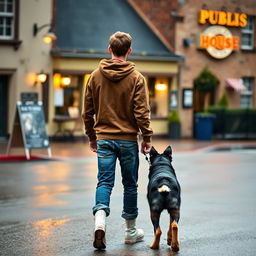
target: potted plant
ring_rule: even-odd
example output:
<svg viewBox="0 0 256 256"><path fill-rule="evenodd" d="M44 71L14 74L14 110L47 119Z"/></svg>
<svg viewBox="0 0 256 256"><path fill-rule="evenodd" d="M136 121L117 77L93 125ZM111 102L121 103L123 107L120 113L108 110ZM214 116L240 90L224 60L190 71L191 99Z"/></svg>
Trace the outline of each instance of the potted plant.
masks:
<svg viewBox="0 0 256 256"><path fill-rule="evenodd" d="M198 90L200 94L200 104L204 112L205 106L205 99L206 95L214 91L214 90L219 83L219 81L215 75L207 68L209 67L205 67L201 72L198 77L194 80L194 84L197 91Z"/></svg>
<svg viewBox="0 0 256 256"><path fill-rule="evenodd" d="M209 67L205 67L199 75L194 81L195 87L200 93L200 104L203 110L202 112L196 113L195 118L195 137L200 140L210 140L212 139L213 127L213 121L215 117L215 115L206 111L205 110L205 97L207 93L213 92L216 87L219 83L219 81L215 75L207 68Z"/></svg>
<svg viewBox="0 0 256 256"><path fill-rule="evenodd" d="M222 96L219 100L217 104L218 107L224 108L228 108L229 107L228 98L226 93L225 91L222 95Z"/></svg>
<svg viewBox="0 0 256 256"><path fill-rule="evenodd" d="M179 115L177 110L174 110L170 112L168 118L168 134L170 139L180 139L181 137L181 124Z"/></svg>

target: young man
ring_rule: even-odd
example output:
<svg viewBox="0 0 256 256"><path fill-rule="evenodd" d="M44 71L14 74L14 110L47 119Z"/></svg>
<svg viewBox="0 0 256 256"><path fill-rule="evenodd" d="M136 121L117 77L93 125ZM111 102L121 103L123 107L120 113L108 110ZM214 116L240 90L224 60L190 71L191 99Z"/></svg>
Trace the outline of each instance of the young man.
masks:
<svg viewBox="0 0 256 256"><path fill-rule="evenodd" d="M113 59L105 59L101 61L98 68L92 73L85 88L83 117L86 133L89 138L90 149L94 152L97 152L98 160L98 182L96 190L96 202L93 208L93 212L95 219L94 248L103 249L106 247L105 236L105 217L110 214L110 210L109 205L111 192L114 185L116 158L118 158L120 162L124 192L122 217L126 220L125 243L134 243L142 240L144 236L143 230L137 229L135 221L138 214L137 201L137 192L138 170L139 163L137 135L140 130L143 138L141 145L141 152L146 153L150 152L152 131L150 127L150 115L148 89L144 78L135 68L134 63L126 61L128 56L131 52L131 43L132 39L129 34L121 32L117 32L110 36L109 43L109 51Z"/></svg>

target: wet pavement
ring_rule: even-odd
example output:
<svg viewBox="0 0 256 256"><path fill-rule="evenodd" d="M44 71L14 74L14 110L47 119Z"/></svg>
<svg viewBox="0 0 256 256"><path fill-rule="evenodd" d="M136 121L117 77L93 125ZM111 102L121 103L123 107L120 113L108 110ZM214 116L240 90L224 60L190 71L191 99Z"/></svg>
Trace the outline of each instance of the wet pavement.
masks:
<svg viewBox="0 0 256 256"><path fill-rule="evenodd" d="M77 256L94 255L139 255L174 255L167 245L166 236L168 225L168 216L166 212L162 213L161 226L163 232L160 249L153 251L148 247L153 238L153 229L149 215L149 209L146 196L148 165L143 156L140 157L139 197L139 209L138 226L145 230L145 241L134 245L123 245L124 228L123 220L120 216L122 209L122 189L120 175L120 169L117 165L116 184L112 194L111 207L111 214L107 221L107 251L95 251L92 246L93 218L91 211L94 201L94 193L97 172L96 158L94 154L88 154L84 157L74 158L70 157L59 161L0 163L0 255L52 256L57 255ZM178 255L183 256L213 256L256 255L256 167L256 150L252 149L243 150L235 147L232 151L208 151L200 150L179 152L174 145L173 163L182 188L182 201L180 225L180 239L181 249ZM166 145L160 143L155 147L163 149Z"/></svg>
<svg viewBox="0 0 256 256"><path fill-rule="evenodd" d="M218 148L228 148L233 147L237 148L252 147L256 149L256 140L219 140L203 141L192 139L173 140L169 140L165 138L154 138L152 143L159 151L164 150L167 145L172 145L173 149L177 152L203 151ZM88 145L88 141L84 140L83 141L52 142L50 144L52 153L55 158L94 157L94 153L90 151ZM10 155L24 155L24 148L12 148ZM31 154L42 155L47 156L47 149L33 149ZM6 153L7 146L7 142L0 142L0 156Z"/></svg>

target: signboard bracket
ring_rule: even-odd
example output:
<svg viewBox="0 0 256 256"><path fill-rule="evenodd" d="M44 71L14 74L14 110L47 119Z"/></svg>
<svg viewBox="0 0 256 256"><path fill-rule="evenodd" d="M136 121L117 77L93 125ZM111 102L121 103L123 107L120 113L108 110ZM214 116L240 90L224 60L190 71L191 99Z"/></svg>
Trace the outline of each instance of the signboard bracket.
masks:
<svg viewBox="0 0 256 256"><path fill-rule="evenodd" d="M25 149L25 153L27 161L28 160L30 160L30 150L26 148Z"/></svg>
<svg viewBox="0 0 256 256"><path fill-rule="evenodd" d="M50 147L47 148L49 158L52 158L52 152Z"/></svg>

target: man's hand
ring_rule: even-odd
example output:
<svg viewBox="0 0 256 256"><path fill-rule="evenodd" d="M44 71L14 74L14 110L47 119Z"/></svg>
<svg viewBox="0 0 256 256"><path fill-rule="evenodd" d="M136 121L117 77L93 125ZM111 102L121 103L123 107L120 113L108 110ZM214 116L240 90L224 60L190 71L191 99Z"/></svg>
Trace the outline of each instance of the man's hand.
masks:
<svg viewBox="0 0 256 256"><path fill-rule="evenodd" d="M141 146L141 153L145 154L150 152L151 147L151 143L149 142L142 141Z"/></svg>
<svg viewBox="0 0 256 256"><path fill-rule="evenodd" d="M89 142L90 150L93 152L97 152L97 141L95 140L93 140Z"/></svg>

